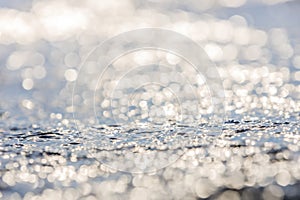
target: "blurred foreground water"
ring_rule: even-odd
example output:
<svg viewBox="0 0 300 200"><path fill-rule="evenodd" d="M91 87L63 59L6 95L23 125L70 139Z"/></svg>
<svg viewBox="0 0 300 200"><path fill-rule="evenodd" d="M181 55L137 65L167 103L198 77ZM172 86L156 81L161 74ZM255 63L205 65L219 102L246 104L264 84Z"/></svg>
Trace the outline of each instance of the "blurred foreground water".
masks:
<svg viewBox="0 0 300 200"><path fill-rule="evenodd" d="M300 136L299 132L300 90L300 30L298 24L300 5L298 1L244 0L234 0L173 2L143 1L102 2L91 0L83 2L73 1L15 1L0 3L0 102L0 197L6 199L208 199L300 199L300 193ZM221 132L214 134L215 128L205 116L210 101L206 99L206 92L203 88L203 109L198 123L182 124L171 121L155 124L148 123L138 127L127 125L120 126L109 121L89 127L84 118L73 119L72 94L74 84L78 77L80 64L95 45L121 32L144 27L159 27L173 30L190 38L201 46L216 65L222 78L225 95L226 120L218 128ZM139 113L142 119L148 120L152 117L162 116L159 109L172 116L176 103L164 105L165 100L172 96L172 92L164 91L148 109L148 103L137 103L145 113ZM112 114L125 117L127 110L122 109L122 94L115 93ZM166 54L155 54L167 64L179 67L178 59ZM74 99L86 104L92 104L94 98L79 90L80 95ZM172 90L181 93L187 90L185 86L166 80ZM111 117L106 111L108 101L104 101L95 106L101 115ZM134 64L142 64L147 57L144 53L132 56ZM146 89L137 98L148 98L147 94L158 94L157 90ZM98 74L98 69L91 62L86 74ZM191 72L189 76L199 84L205 81ZM103 90L113 90L113 85L103 84ZM182 105L193 109L194 103L186 101ZM139 82L138 76L124 82ZM107 77L115 76L114 71L109 71ZM120 69L116 63L111 69ZM161 104L169 109L160 109ZM146 112L157 109L153 114ZM87 80L94 84L95 80Z"/></svg>

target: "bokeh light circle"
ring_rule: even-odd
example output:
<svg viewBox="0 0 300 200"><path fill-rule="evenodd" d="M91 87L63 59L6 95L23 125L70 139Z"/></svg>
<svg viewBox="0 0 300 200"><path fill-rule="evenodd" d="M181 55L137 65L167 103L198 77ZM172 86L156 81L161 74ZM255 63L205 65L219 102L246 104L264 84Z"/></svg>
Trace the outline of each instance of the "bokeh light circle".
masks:
<svg viewBox="0 0 300 200"><path fill-rule="evenodd" d="M221 80L216 67L210 60L202 48L190 39L173 31L156 28L144 28L122 33L103 42L92 50L82 64L74 88L72 98L75 122L80 121L91 127L91 131L77 126L84 139L83 143L88 143L90 156L117 170L133 172L149 172L163 168L176 161L184 152L185 147L192 141L191 135L181 132L180 127L185 126L196 127L200 125L210 127L205 134L216 135L220 133L225 113L224 108L224 93ZM97 68L97 72L90 70Z"/></svg>

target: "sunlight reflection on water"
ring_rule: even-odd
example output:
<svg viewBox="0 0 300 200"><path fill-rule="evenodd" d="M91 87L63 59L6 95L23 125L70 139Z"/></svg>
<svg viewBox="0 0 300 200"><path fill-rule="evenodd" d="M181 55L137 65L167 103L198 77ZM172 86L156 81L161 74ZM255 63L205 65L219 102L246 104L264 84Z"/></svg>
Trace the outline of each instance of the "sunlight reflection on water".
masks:
<svg viewBox="0 0 300 200"><path fill-rule="evenodd" d="M13 1L0 4L0 94L1 98L0 107L0 197L6 199L116 199L120 198L139 199L180 199L184 198L243 199L254 196L268 199L299 198L299 156L300 60L299 29L295 20L298 16L299 5L297 1L246 0L192 1L187 3L166 1L162 3L155 1L115 1L103 2L92 0L82 2L66 1ZM72 98L73 84L80 79L79 67L91 49L103 41L122 32L145 27L159 27L175 31L188 37L199 44L218 68L222 81L226 98L225 105L227 116L220 135L209 134L209 119L202 116L196 124L179 124L174 120L148 127L130 127L107 123L88 127L83 118L76 119L78 130L72 118L73 111ZM161 71L172 78L163 75L155 77L168 85L172 91L157 86L137 88L142 92L132 97L131 111L127 117L127 101L123 98L125 89L130 83L137 84L150 78L134 70L136 75L124 80L114 94L113 113L123 119L138 116L143 119L168 117L176 119L180 107L196 110L193 100L179 103L174 100L172 90L188 96L190 88L182 84L177 84L175 80L181 80L177 72L188 76L202 98L200 112L208 112L210 103L204 86L207 78L189 69L178 56L165 52L139 52L114 63L112 70L107 72L107 82L99 87L108 92L114 88L115 80L110 80L130 64L143 65L156 59L165 64L176 66L176 73L161 67ZM124 172L133 164L125 160L139 160L141 153L176 150L178 154L159 154L161 161L170 160L169 166L160 170L152 170L147 174L120 172L120 163L113 163L117 158L124 159L121 168ZM110 119L111 113L105 110L111 103L105 99L97 105L98 112ZM74 101L90 103L93 98L85 91L80 91L80 95L74 97ZM97 62L86 62L86 75L98 74ZM281 9L280 20L270 11ZM92 86L98 80L84 80ZM107 154L110 163L101 162ZM151 156L148 161L158 166ZM149 71L151 67L143 67Z"/></svg>

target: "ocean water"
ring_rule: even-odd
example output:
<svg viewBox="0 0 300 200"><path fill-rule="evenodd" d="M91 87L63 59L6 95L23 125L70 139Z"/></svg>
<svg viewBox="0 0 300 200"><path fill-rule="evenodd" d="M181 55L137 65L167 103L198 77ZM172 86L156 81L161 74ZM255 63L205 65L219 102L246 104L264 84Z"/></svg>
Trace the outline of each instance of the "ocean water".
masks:
<svg viewBox="0 0 300 200"><path fill-rule="evenodd" d="M300 4L296 1L234 0L173 2L143 1L102 2L94 1L79 2L67 1L13 1L0 4L0 153L0 199L7 199L299 199L300 175L300 136L299 132L300 106L300 30L298 24Z"/></svg>

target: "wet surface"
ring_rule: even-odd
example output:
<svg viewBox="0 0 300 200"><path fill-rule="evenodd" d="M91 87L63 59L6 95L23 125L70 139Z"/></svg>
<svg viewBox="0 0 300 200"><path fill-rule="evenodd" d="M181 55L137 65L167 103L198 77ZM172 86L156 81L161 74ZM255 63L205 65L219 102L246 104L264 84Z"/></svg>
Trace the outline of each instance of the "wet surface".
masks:
<svg viewBox="0 0 300 200"><path fill-rule="evenodd" d="M168 136L175 138L180 135L180 142L188 141L188 145L181 146L185 150L176 161L170 164L165 168L149 173L134 173L122 172L112 168L101 162L94 156L96 151L130 151L134 148L142 148L148 151L158 151L156 148L148 148L147 143L141 142L144 137L153 138L153 132L142 130L123 130L118 126L108 126L89 128L88 134L79 133L70 127L50 125L46 127L39 125L31 125L20 128L14 127L2 128L0 132L2 139L0 145L1 162L0 171L2 178L0 186L3 197L20 198L27 198L35 196L42 199L63 198L136 198L143 196L157 199L166 198L192 198L196 197L214 199L218 198L267 199L298 199L300 195L298 191L300 183L300 175L299 164L300 160L299 145L299 117L296 113L294 117L275 121L254 119L250 120L227 120L224 124L222 134L218 136L210 136L201 131L205 125L194 127L172 125L175 134ZM130 139L138 142L127 148L118 146L118 141L123 141L122 144L126 146L126 141L131 138L127 135L133 133L142 140ZM168 143L167 148L159 151L167 151L172 148L172 144ZM97 143L98 150L94 148L93 143ZM158 149L162 146L156 144ZM183 137L188 133L189 137ZM109 156L118 155L114 153Z"/></svg>
<svg viewBox="0 0 300 200"><path fill-rule="evenodd" d="M241 0L199 1L186 4L170 2L160 4L156 1L126 1L120 4L110 4L91 0L81 4L70 1L15 1L0 4L0 100L0 199L88 199L222 199L239 200L262 199L267 200L300 199L300 113L300 46L298 21L300 4L296 1L272 0L245 1ZM129 54L109 66L102 85L96 85L99 69L95 60L85 64L87 68L79 73L80 65L91 50L106 39L124 31L144 27L160 27L181 33L199 44L216 66L221 77L225 95L224 107L226 111L224 122L215 125L209 116L216 113L210 107L211 97L205 88L207 80L181 60L164 52L151 52L159 63L173 68L155 74L156 66L127 72L128 66L149 65L142 62L149 59L149 54ZM194 123L181 123L164 118L177 116L181 106L197 114L186 116ZM94 95L79 87L78 95L72 96L73 88L77 78L87 84L89 90L100 92ZM139 83L153 77L160 81L160 74L165 84L158 87ZM74 114L73 101L89 108L81 112L91 118ZM123 97L134 90L126 86L138 84L131 106ZM127 120L143 119L136 124L128 123L114 123L114 117ZM195 87L200 99L190 98L188 85ZM125 74L131 75L121 81L121 87L115 87L115 81ZM103 93L114 92L111 99L103 99ZM176 98L181 95L185 101L179 103ZM162 120L158 123L151 123L154 118ZM190 84L181 81L185 75ZM102 119L104 123L97 123L97 117ZM200 100L200 106L193 100Z"/></svg>

